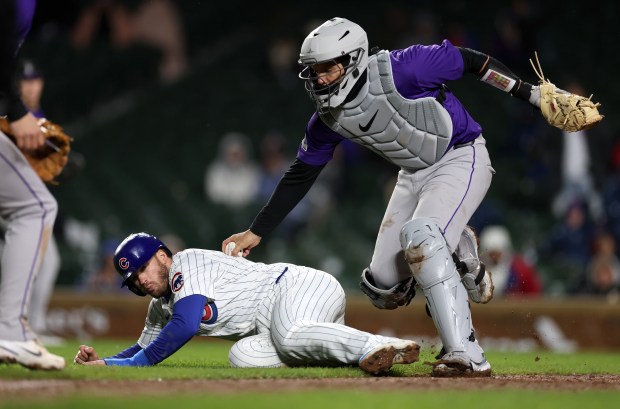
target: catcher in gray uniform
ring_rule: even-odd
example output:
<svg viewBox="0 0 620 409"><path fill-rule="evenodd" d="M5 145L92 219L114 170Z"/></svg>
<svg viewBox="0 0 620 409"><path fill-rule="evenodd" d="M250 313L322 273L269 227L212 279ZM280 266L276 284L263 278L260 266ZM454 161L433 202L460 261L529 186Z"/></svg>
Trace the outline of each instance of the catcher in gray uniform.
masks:
<svg viewBox="0 0 620 409"><path fill-rule="evenodd" d="M195 335L218 337L236 340L229 353L230 364L234 367L272 367L318 365L356 365L372 375L386 374L393 364L407 364L419 360L419 346L413 341L371 334L344 325L345 297L343 289L334 277L322 271L286 263L264 264L226 255L218 251L188 249L173 255L166 245L156 237L145 233L129 235L118 247L114 256L114 264L125 285L134 293L141 296L152 295L144 330L137 343L112 357L100 359L93 347L81 345L74 360L76 364L118 366L148 366L157 364L179 349Z"/></svg>
<svg viewBox="0 0 620 409"><path fill-rule="evenodd" d="M542 85L534 86L521 80L498 60L474 50L454 46L447 39L438 45L413 45L405 49L370 51L366 33L360 26L346 19L337 17L327 21L311 32L302 43L299 61L303 68L300 75L316 108L307 125L296 159L248 230L231 236L222 242L222 251L233 242L243 258L274 229L307 192L342 140L346 138L366 147L400 168L396 185L390 199L379 231L370 265L362 274L361 289L378 308L392 309L409 304L418 285L425 295L428 309L444 345L433 367L432 376L490 376L491 367L476 339L468 301L486 303L492 298L493 286L490 274L479 261L475 234L467 223L487 192L494 174L480 126L444 83L471 73L483 81L540 109ZM397 267L397 260L403 253L411 271L403 275ZM584 125L591 125L602 118L597 114L584 116ZM547 83L550 94L568 94ZM565 120L553 124L561 127Z"/></svg>

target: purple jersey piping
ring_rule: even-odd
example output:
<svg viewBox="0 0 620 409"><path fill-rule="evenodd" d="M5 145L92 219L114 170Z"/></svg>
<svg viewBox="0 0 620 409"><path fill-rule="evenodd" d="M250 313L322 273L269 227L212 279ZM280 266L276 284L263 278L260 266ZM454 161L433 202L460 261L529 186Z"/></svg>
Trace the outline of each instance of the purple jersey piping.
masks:
<svg viewBox="0 0 620 409"><path fill-rule="evenodd" d="M43 214L41 218L41 225L36 246L37 250L34 255L28 276L27 284L22 298L22 302L20 308L20 315L23 316L28 293L34 277L34 272L41 245L44 227L44 221L48 211L43 203L31 187L23 176L13 164L8 160L6 156L0 153L0 156L9 166L22 181L26 187L32 194L39 204L39 205L43 210ZM19 321L22 328L22 335L26 341L26 328L23 322Z"/></svg>
<svg viewBox="0 0 620 409"><path fill-rule="evenodd" d="M468 193L472 182L473 176L475 170L476 158L476 154L475 145L471 146L473 153L473 159L471 167L471 170L467 187L466 191L465 191L459 204L446 224L443 230L444 234L459 209L460 208Z"/></svg>

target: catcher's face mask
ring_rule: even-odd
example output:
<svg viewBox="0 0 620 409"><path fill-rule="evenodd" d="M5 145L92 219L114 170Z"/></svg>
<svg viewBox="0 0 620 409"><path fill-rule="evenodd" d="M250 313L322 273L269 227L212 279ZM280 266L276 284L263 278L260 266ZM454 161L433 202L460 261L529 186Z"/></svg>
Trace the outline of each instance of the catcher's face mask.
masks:
<svg viewBox="0 0 620 409"><path fill-rule="evenodd" d="M298 76L305 81L305 87L310 97L315 103L319 112L323 113L342 104L368 64L368 43L365 31L358 25L348 20L341 18L334 18L329 20L310 33L303 42L298 63L304 67Z"/></svg>

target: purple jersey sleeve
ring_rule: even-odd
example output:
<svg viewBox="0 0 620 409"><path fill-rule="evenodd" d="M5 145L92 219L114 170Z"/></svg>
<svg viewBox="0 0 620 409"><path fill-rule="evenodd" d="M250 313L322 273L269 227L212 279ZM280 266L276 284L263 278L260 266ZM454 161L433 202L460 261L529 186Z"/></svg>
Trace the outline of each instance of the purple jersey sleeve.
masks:
<svg viewBox="0 0 620 409"><path fill-rule="evenodd" d="M21 44L26 38L31 28L32 22L34 15L36 7L36 0L15 0L16 12L16 26L18 39L18 43Z"/></svg>
<svg viewBox="0 0 620 409"><path fill-rule="evenodd" d="M444 40L441 45L432 45L428 46L414 45L402 50L398 50L390 52L395 84L400 93L408 98L417 98L429 96L435 96L434 94L443 83L461 78L464 71L464 65L460 51L447 40Z"/></svg>
<svg viewBox="0 0 620 409"><path fill-rule="evenodd" d="M400 94L406 98L411 99L439 96L442 85L446 82L460 79L464 74L464 63L460 51L447 40L444 40L441 45L432 45L428 46L414 45L405 49L390 52L393 75L395 85ZM482 130L480 125L473 119L453 93L446 89L443 105L450 114L453 124L453 134L449 147L454 145L471 141L480 135Z"/></svg>
<svg viewBox="0 0 620 409"><path fill-rule="evenodd" d="M329 128L323 123L315 112L312 116L306 128L304 138L298 150L297 158L307 164L315 166L320 166L325 164L330 161L337 146L344 138L340 135Z"/></svg>
<svg viewBox="0 0 620 409"><path fill-rule="evenodd" d="M0 9L0 13L6 19L7 13L12 14L10 23L0 22L2 29L0 33L2 37L0 47L0 60L3 66L0 75L0 115L6 115L10 123L24 116L28 112L21 99L14 77L15 57L30 30L36 6L36 0L7 0Z"/></svg>

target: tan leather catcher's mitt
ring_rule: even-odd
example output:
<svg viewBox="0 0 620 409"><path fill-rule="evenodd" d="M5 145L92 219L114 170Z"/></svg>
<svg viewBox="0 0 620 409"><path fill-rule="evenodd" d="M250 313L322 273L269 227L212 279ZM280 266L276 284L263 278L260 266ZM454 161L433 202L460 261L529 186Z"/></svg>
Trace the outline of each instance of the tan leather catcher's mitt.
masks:
<svg viewBox="0 0 620 409"><path fill-rule="evenodd" d="M67 163L70 150L70 146L73 139L65 133L62 127L44 118L40 118L38 123L46 139L45 145L35 151L23 152L27 160L35 171L44 182L52 184L56 184L56 178L62 171ZM14 140L10 130L9 123L6 118L0 118L0 130Z"/></svg>
<svg viewBox="0 0 620 409"><path fill-rule="evenodd" d="M574 132L590 128L602 120L604 116L599 114L598 107L602 104L591 102L592 95L588 98L567 92L560 89L546 79L544 77L537 54L535 54L538 70L530 58L530 62L539 79L541 112L547 122L553 126L568 132Z"/></svg>

